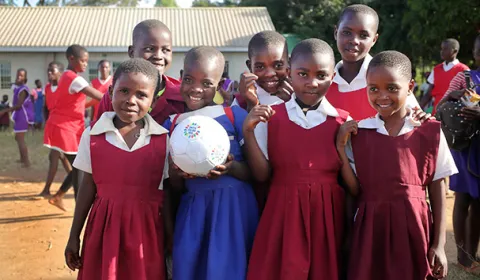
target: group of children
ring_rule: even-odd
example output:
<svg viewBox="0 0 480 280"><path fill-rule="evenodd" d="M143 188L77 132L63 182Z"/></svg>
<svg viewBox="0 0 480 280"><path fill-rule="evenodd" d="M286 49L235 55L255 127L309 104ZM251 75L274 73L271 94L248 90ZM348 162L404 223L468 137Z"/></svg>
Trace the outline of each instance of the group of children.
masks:
<svg viewBox="0 0 480 280"><path fill-rule="evenodd" d="M69 174L50 202L63 209L62 198L70 186L74 186L76 205L70 236L65 252L66 263L71 270L79 269L79 279L206 279L297 280L306 279L443 279L448 272L445 250L445 177L458 176L459 187L467 181L472 190L455 190L469 193L458 206L466 218L470 206L478 210L479 179L464 174L461 155L452 157L439 123L422 111L413 95L412 67L408 57L396 51L384 51L371 58L369 51L378 39L378 14L366 5L351 5L342 10L334 35L343 61L336 64L331 46L319 39L307 39L297 44L289 57L285 37L274 31L261 32L253 36L248 47L248 72L242 73L237 96L230 107L214 101L222 85L225 58L213 47L195 47L186 54L181 82L165 75L172 61L172 35L167 26L156 20L143 21L135 27L128 53L131 59L120 64L111 79L109 62L99 62L101 78L90 86L78 73L86 71L89 52L78 44L67 48L68 67L64 73L60 63L50 62L45 94L49 115L45 127L44 144L51 149L49 173L42 195L47 196L60 158ZM192 115L208 116L219 122L229 134L231 149L226 163L216 167L204 178L184 173L169 159L169 135L180 121ZM459 250L458 263L472 273L479 266L477 258L468 263L463 259L475 255L478 239L466 238L466 222L463 218L463 236L456 243L469 240L464 257ZM85 95L97 100L94 121L84 130ZM30 91L23 88L27 76L19 72L14 104L23 104ZM446 98L456 98L465 93L464 88L448 90ZM466 108L464 114L479 120L480 110ZM480 66L480 40L476 41L474 55ZM81 246L80 235L86 222L85 234ZM469 223L477 225L476 219L470 216Z"/></svg>

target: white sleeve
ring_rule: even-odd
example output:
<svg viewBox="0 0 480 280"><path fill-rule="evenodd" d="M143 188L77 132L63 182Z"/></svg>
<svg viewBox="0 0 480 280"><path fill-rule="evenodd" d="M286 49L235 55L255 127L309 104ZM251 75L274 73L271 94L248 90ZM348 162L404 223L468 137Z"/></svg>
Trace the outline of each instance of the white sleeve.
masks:
<svg viewBox="0 0 480 280"><path fill-rule="evenodd" d="M456 166L453 158L450 151L445 137L443 131L441 131L436 166L435 172L433 180L438 180L458 173L458 170Z"/></svg>
<svg viewBox="0 0 480 280"><path fill-rule="evenodd" d="M89 127L84 130L84 131L81 138L78 149L78 152L74 161L73 166L78 169L87 173L93 174L92 173L91 155L90 152L90 127Z"/></svg>
<svg viewBox="0 0 480 280"><path fill-rule="evenodd" d="M71 94L75 94L80 92L90 84L82 77L81 76L77 76L72 82L70 85L69 89L69 93Z"/></svg>
<svg viewBox="0 0 480 280"><path fill-rule="evenodd" d="M259 147L263 153L266 159L269 160L268 153L268 123L260 122L257 126L254 131L255 137Z"/></svg>
<svg viewBox="0 0 480 280"><path fill-rule="evenodd" d="M427 82L432 85L434 84L434 72L433 69L427 79Z"/></svg>
<svg viewBox="0 0 480 280"><path fill-rule="evenodd" d="M170 140L168 136L167 135L167 140L166 151L165 156L166 154L165 160L163 172L163 176L159 186L159 190L163 190L163 184L164 180L168 179L169 177L169 159L168 161L169 155L169 140Z"/></svg>
<svg viewBox="0 0 480 280"><path fill-rule="evenodd" d="M414 94L410 94L407 98L406 103L407 108L408 108L412 109L417 107L420 108L420 106Z"/></svg>
<svg viewBox="0 0 480 280"><path fill-rule="evenodd" d="M352 145L351 141L351 137L348 141L346 146L345 147L345 152L347 157L349 161L349 163L354 173L356 174L356 170L354 158Z"/></svg>

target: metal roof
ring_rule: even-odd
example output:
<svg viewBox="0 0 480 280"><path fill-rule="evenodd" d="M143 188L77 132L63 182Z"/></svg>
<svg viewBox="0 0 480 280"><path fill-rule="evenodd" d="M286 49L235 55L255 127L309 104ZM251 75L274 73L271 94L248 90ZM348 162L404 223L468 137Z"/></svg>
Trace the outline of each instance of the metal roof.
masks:
<svg viewBox="0 0 480 280"><path fill-rule="evenodd" d="M176 51L187 50L192 47L202 45L217 47L223 51L246 51L250 38L256 33L266 30L276 30L265 7L209 8L147 8L123 7L0 7L0 51L64 51L70 44L79 44L88 48L90 52L101 51L124 51L131 43L131 37L134 26L142 20L151 19L158 19L165 23L171 30L173 34L173 46Z"/></svg>

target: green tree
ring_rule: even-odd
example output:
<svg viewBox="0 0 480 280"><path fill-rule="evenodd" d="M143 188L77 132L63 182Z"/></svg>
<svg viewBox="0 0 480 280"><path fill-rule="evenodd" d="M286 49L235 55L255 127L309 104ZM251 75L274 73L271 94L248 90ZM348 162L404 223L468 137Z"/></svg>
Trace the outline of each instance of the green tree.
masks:
<svg viewBox="0 0 480 280"><path fill-rule="evenodd" d="M192 3L192 7L217 7L217 5L216 3L209 0L194 0Z"/></svg>
<svg viewBox="0 0 480 280"><path fill-rule="evenodd" d="M177 7L177 5L175 0L156 0L155 6L158 7Z"/></svg>
<svg viewBox="0 0 480 280"><path fill-rule="evenodd" d="M403 20L403 25L408 27L408 38L409 42L413 43L417 49L417 55L425 61L429 62L432 61L440 62L439 52L441 41L447 38L454 38L458 40L461 46L459 55L459 59L467 63L472 61L471 49L472 50L475 37L479 34L480 28L480 6L477 1L461 0L424 0L420 1L416 0L407 0L408 7Z"/></svg>

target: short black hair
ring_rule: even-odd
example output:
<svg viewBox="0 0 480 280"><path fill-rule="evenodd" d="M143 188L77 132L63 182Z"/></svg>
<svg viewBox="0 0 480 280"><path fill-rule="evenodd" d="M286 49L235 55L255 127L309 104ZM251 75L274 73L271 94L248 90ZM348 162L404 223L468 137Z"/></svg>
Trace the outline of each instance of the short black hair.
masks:
<svg viewBox="0 0 480 280"><path fill-rule="evenodd" d="M114 74L113 79L112 86L114 86L117 80L122 74L127 73L142 73L151 80L152 80L152 84L156 86L158 82L159 76L158 70L148 61L141 58L133 58L128 60L121 63L117 68Z"/></svg>
<svg viewBox="0 0 480 280"><path fill-rule="evenodd" d="M334 52L330 45L324 41L319 39L313 38L303 40L296 45L292 51L290 60L291 64L299 55L303 55L307 54L311 55L316 54L323 54L328 55L331 60L332 66L335 64Z"/></svg>
<svg viewBox="0 0 480 280"><path fill-rule="evenodd" d="M41 82L41 80L39 79L37 79L33 82L36 84L39 82Z"/></svg>
<svg viewBox="0 0 480 280"><path fill-rule="evenodd" d="M49 67L54 66L52 65L56 65L59 71L59 72L63 72L64 71L64 67L63 63L57 62L58 61L53 61L49 63L48 66Z"/></svg>
<svg viewBox="0 0 480 280"><path fill-rule="evenodd" d="M99 62L97 66L98 69L103 63L106 63L110 64L110 62L108 60L104 59L100 61Z"/></svg>
<svg viewBox="0 0 480 280"><path fill-rule="evenodd" d="M171 33L170 29L162 22L158 20L154 19L148 19L150 20L146 20L142 21L135 26L132 35L132 44L135 45L135 41L137 41L138 37L143 35L145 32L150 30L159 28L164 29L170 33Z"/></svg>
<svg viewBox="0 0 480 280"><path fill-rule="evenodd" d="M184 61L184 70L189 65L193 63L198 62L204 63L206 59L207 61L213 60L217 66L217 71L221 71L220 75L224 74L223 73L225 63L225 59L223 55L220 51L213 47L205 46L201 46L190 49L186 54Z"/></svg>
<svg viewBox="0 0 480 280"><path fill-rule="evenodd" d="M280 45L285 47L285 51L288 51L287 42L284 36L279 33L275 31L263 31L254 35L249 42L248 47L248 56L250 60L257 52L266 48L270 46L278 46Z"/></svg>
<svg viewBox="0 0 480 280"><path fill-rule="evenodd" d="M452 38L448 38L441 42L444 43L445 43L449 45L453 50L457 50L458 53L460 49L460 44L457 39Z"/></svg>
<svg viewBox="0 0 480 280"><path fill-rule="evenodd" d="M378 31L379 21L379 17L376 11L372 8L366 5L360 4L356 4L345 7L344 9L343 9L339 17L339 22L338 20L337 26L341 25L340 24L344 19L344 17L350 14L362 14L371 16L374 18L376 27L376 31L374 32Z"/></svg>
<svg viewBox="0 0 480 280"><path fill-rule="evenodd" d="M76 44L69 46L66 51L66 56L67 60L70 56L72 56L76 58L80 57L83 53L87 52L87 49L84 47L80 45Z"/></svg>
<svg viewBox="0 0 480 280"><path fill-rule="evenodd" d="M400 72L399 73L410 81L412 78L412 66L411 62L407 56L397 51L385 51L381 52L374 56L368 66L367 73L372 69L376 67L381 66L392 68Z"/></svg>

